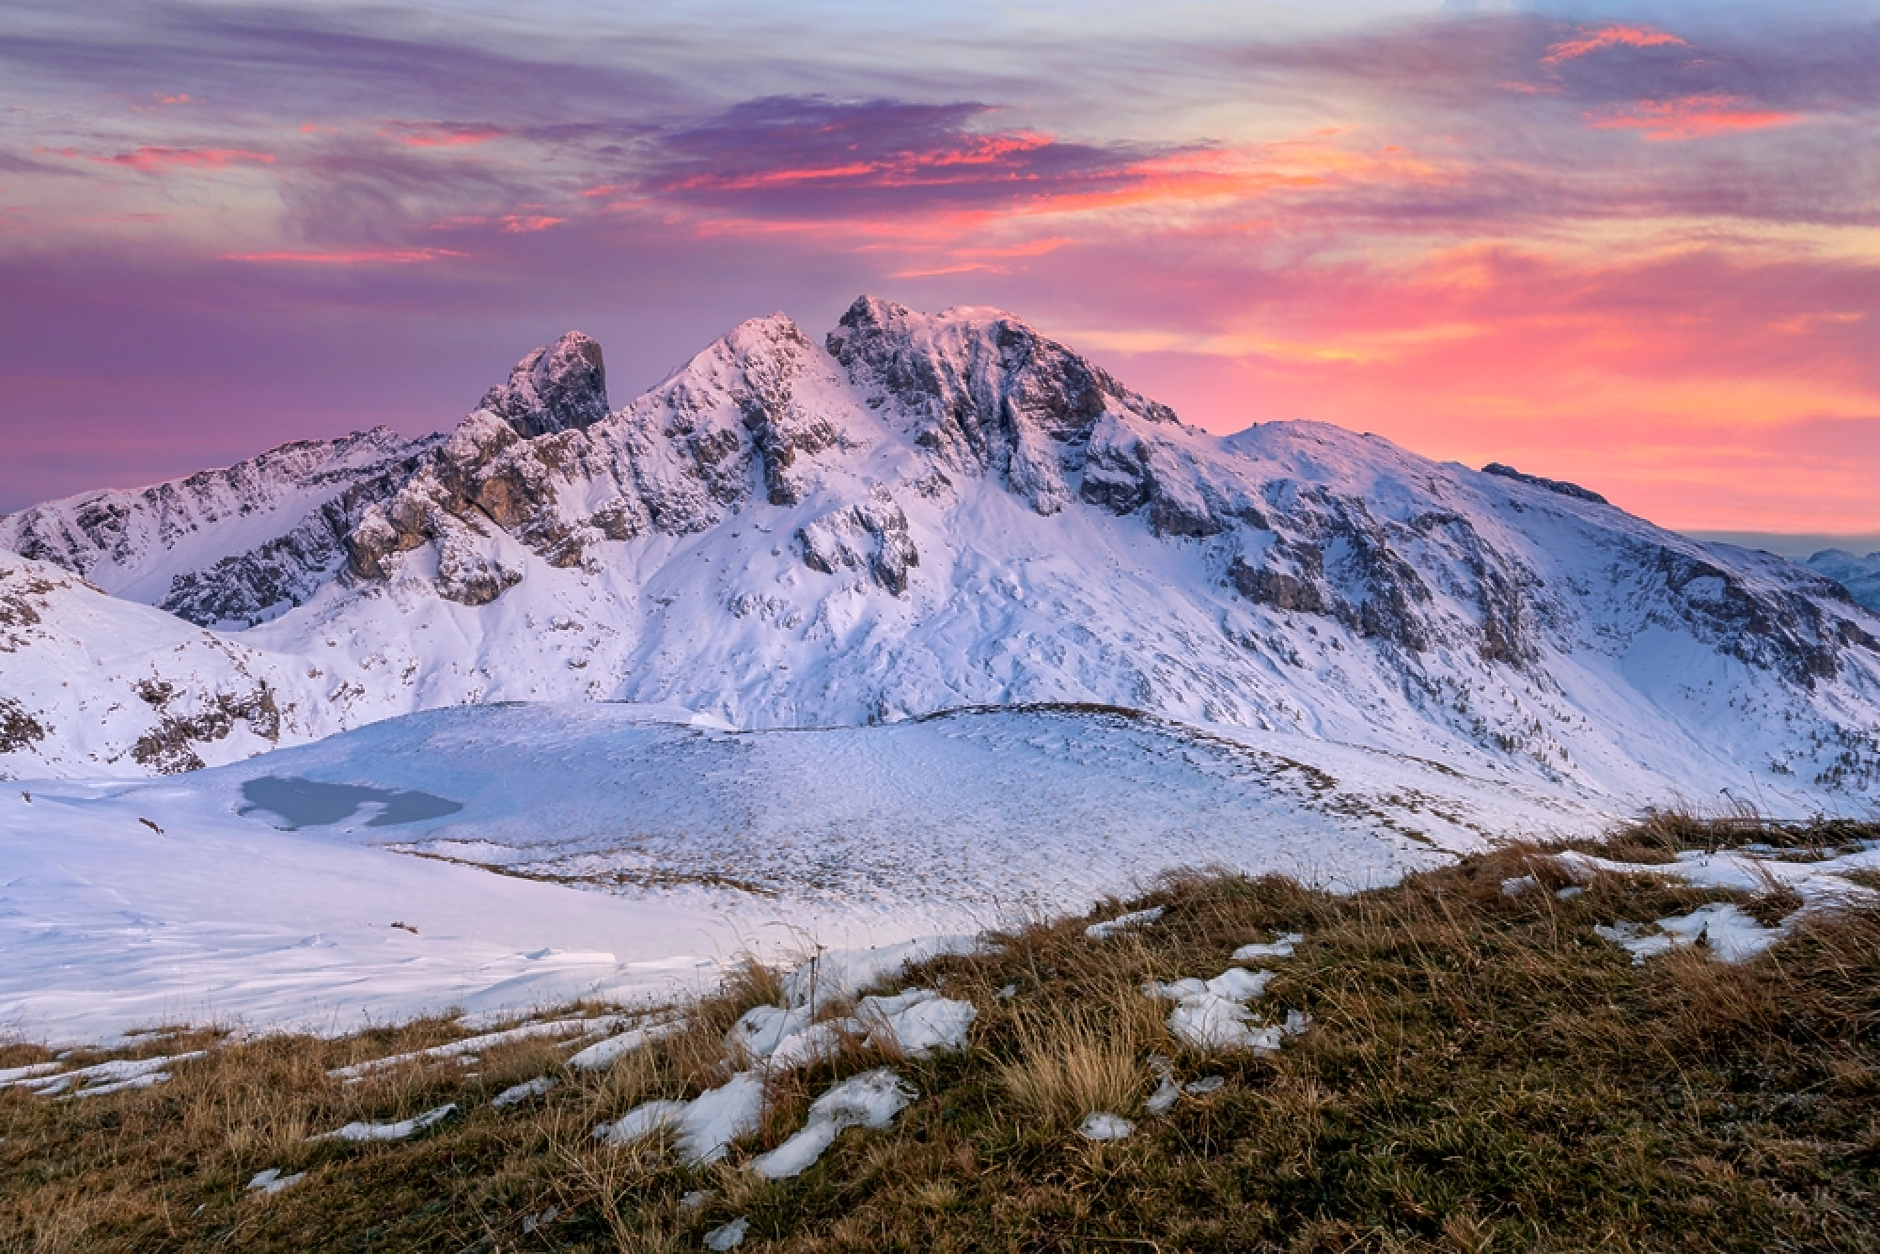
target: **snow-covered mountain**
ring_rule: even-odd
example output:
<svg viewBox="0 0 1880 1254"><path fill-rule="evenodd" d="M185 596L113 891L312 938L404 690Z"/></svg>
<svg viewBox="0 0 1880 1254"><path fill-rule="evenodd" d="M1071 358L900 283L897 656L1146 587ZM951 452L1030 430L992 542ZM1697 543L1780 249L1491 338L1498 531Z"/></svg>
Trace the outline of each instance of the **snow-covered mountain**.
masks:
<svg viewBox="0 0 1880 1254"><path fill-rule="evenodd" d="M339 571L345 560L344 541L367 502L390 493L416 470L419 458L438 438L407 441L387 427L335 439L292 442L235 465L138 490L108 489L51 501L0 519L0 548L65 568L111 594L161 608L199 625L241 627L268 619L296 605Z"/></svg>
<svg viewBox="0 0 1880 1254"><path fill-rule="evenodd" d="M1870 553L1863 557L1843 549L1828 549L1815 552L1804 563L1808 568L1841 584L1856 602L1880 613L1880 552Z"/></svg>
<svg viewBox="0 0 1880 1254"><path fill-rule="evenodd" d="M1460 768L1642 800L1767 791L1773 808L1841 807L1880 788L1880 621L1834 582L1770 555L1688 540L1621 512L1589 491L1496 466L1485 472L1424 460L1381 439L1309 422L1264 423L1223 439L1200 431L1006 313L969 307L931 316L863 297L819 346L782 314L745 323L621 410L608 413L598 347L576 333L533 353L445 440L383 450L392 463L342 508L344 563L300 601L239 634L210 635L267 672L283 717L279 743L410 710L501 700L617 700L677 704L746 728L877 723L964 705L1087 701L1435 759ZM121 771L128 746L78 744L69 717L41 718L18 677L42 672L26 645L0 657L0 689L27 718L60 727L0 758L12 774ZM216 563L251 550L230 523L201 521L200 605L247 585ZM82 550L41 546L34 554L76 570ZM154 654L136 664L187 691Z"/></svg>
<svg viewBox="0 0 1880 1254"><path fill-rule="evenodd" d="M169 773L240 760L280 745L301 743L340 731L350 723L344 706L330 702L318 667L301 658L266 654L237 636L209 631L155 608L113 597L56 566L0 552L0 762L8 775L128 775Z"/></svg>

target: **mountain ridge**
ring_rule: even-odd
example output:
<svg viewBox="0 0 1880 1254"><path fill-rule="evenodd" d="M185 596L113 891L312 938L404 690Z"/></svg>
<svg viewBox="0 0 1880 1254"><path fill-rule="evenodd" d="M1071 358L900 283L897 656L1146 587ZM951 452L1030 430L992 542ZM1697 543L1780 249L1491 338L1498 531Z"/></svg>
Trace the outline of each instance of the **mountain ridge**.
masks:
<svg viewBox="0 0 1880 1254"><path fill-rule="evenodd" d="M1746 773L1806 804L1880 786L1880 621L1832 581L1772 556L1677 537L1575 488L1497 466L1487 473L1429 461L1378 438L1310 422L1261 423L1224 438L1200 431L1010 315L974 306L928 315L863 296L819 345L783 314L744 322L623 408L596 417L606 385L598 345L575 332L531 354L451 434L413 442L342 511L344 552L297 604L229 637L295 675L294 727L343 726L440 705L500 700L618 699L683 705L743 727L888 722L955 706L1046 701L1094 702L1430 756L1628 796L1741 784Z"/></svg>

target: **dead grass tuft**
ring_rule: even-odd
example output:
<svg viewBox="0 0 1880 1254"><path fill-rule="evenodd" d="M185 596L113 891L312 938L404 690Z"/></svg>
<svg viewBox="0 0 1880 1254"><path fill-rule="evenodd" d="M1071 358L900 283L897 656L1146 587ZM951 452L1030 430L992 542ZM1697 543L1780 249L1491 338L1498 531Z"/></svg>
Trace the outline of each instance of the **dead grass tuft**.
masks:
<svg viewBox="0 0 1880 1254"><path fill-rule="evenodd" d="M1021 1010L1011 1016L1012 1056L996 1065L998 1081L1019 1112L1029 1120L1056 1130L1072 1127L1091 1112L1131 1113L1142 1095L1148 1073L1139 1056L1139 1034L1133 1005L1087 1008L1055 1001ZM1133 1001L1147 1002L1138 992Z"/></svg>

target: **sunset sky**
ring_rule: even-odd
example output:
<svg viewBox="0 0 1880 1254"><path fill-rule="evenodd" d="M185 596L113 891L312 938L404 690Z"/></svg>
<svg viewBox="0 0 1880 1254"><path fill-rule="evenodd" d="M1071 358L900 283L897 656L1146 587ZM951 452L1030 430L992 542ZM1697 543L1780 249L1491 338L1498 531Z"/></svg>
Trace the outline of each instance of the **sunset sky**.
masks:
<svg viewBox="0 0 1880 1254"><path fill-rule="evenodd" d="M387 423L411 434L450 426L528 349L572 327L601 339L617 406L742 319L782 308L817 336L863 291L926 309L972 303L1006 307L1212 431L1301 416L1383 434L1422 454L1576 480L1669 527L1853 534L1880 531L1880 16L1875 4L1323 4L1043 4L719 3L386 5L87 2L82 9L9 0L0 30L0 511L89 487L142 483L237 459L277 442Z"/></svg>

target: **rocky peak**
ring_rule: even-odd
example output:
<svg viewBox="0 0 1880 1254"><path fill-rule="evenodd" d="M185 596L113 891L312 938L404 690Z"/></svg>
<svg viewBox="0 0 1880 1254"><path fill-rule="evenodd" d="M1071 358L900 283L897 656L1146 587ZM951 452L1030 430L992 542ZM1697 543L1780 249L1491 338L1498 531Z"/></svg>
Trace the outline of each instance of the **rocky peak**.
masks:
<svg viewBox="0 0 1880 1254"><path fill-rule="evenodd" d="M569 331L550 345L538 348L523 358L511 372L507 381L488 390L478 407L499 417L524 439L572 429L583 429L606 417L609 411L602 351L598 342L578 331Z"/></svg>
<svg viewBox="0 0 1880 1254"><path fill-rule="evenodd" d="M827 410L832 377L826 360L789 316L779 313L741 324L645 399L650 409L663 412L663 429L687 438L694 445L704 415L718 413L727 418L734 413L760 469L765 497L773 505L799 504L809 487L804 459L840 443L844 435ZM720 459L695 459L699 476L707 479ZM729 423L720 423L727 433L718 438L728 452L737 438ZM726 469L735 476L738 472L735 462ZM727 483L726 490L736 496L735 485Z"/></svg>
<svg viewBox="0 0 1880 1254"><path fill-rule="evenodd" d="M1086 445L1106 417L1139 423L1176 425L1174 412L1123 387L1106 372L1012 316L994 309L955 308L930 317L893 303L864 295L856 300L827 338L827 347L871 408L890 408L911 425L911 436L949 468L970 474L1000 476L1040 514L1053 514L1076 498L1067 479L1083 468Z"/></svg>

